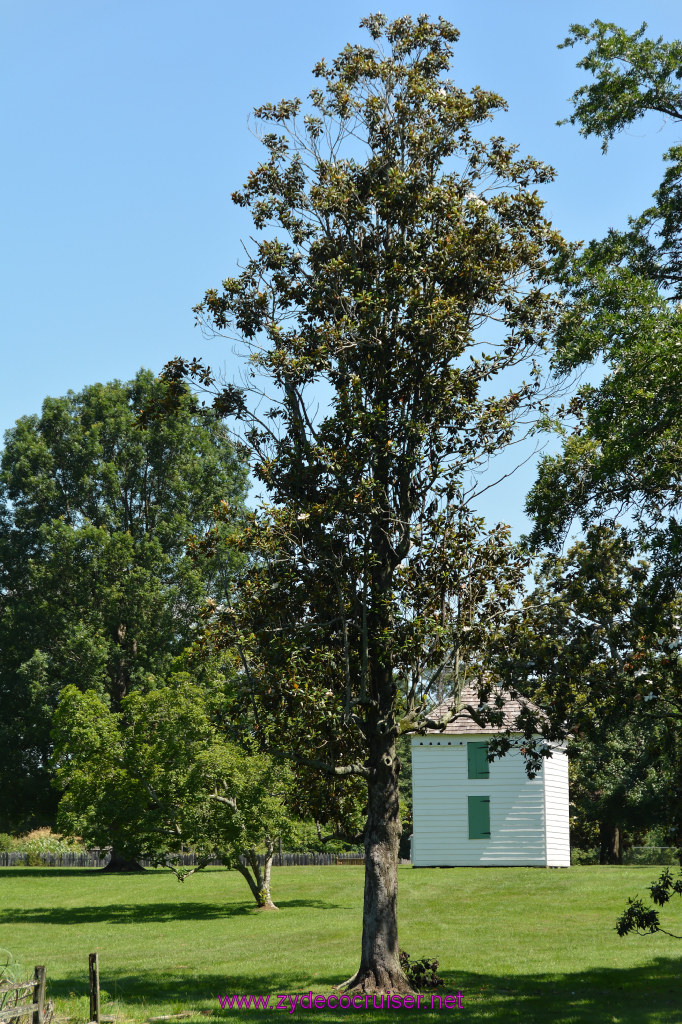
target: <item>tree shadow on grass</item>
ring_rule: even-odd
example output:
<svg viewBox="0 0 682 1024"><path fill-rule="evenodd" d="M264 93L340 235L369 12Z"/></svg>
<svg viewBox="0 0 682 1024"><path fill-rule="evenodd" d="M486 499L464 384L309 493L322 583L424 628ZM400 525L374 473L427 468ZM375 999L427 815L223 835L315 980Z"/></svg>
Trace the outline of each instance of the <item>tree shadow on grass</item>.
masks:
<svg viewBox="0 0 682 1024"><path fill-rule="evenodd" d="M425 993L416 1021L438 1023L453 1017L475 1024L603 1024L678 1024L682 1019L682 964L677 957L656 957L640 968L600 969L581 972L506 977L465 971L444 973L445 987L436 991L432 1010L430 992ZM331 987L343 981L342 970L338 976L317 975L303 980L300 972L234 974L213 969L202 974L185 974L180 966L162 971L142 971L138 974L110 971L102 964L101 983L106 992L131 1008L135 1006L152 1016L165 1004L177 1004L195 1009L199 1020L201 1010L210 1010L222 1021L244 1021L244 1008L220 1008L218 996L269 995L271 1009L258 1011L259 1024L282 1021L282 1010L276 1011L277 996L308 992L308 983L314 992L338 997L339 993ZM49 997L87 996L87 971L80 975L48 980ZM369 1009L351 1008L352 1021L385 1022L404 1012L386 1008L373 1010ZM336 1024L347 1011L343 1008L297 1009L296 1017L313 1017L323 1024ZM438 1006L445 993L461 991L462 1014L454 1007Z"/></svg>
<svg viewBox="0 0 682 1024"><path fill-rule="evenodd" d="M139 924L189 920L212 920L243 916L258 912L256 906L247 901L243 903L224 902L216 898L215 902L164 902L137 904L123 903L69 907L43 907L13 908L0 910L0 924L32 924L79 925L103 922L114 924ZM320 910L340 909L337 904L318 899L295 899L279 901L276 905L282 910L302 908Z"/></svg>
<svg viewBox="0 0 682 1024"><path fill-rule="evenodd" d="M104 873L103 868L75 867L59 867L55 866L45 867L35 867L14 866L10 867L0 867L0 879L36 877L44 878L85 876L92 877L100 876L105 878L118 877L109 873ZM135 873L133 877L140 877L140 873Z"/></svg>
<svg viewBox="0 0 682 1024"><path fill-rule="evenodd" d="M607 1022L618 1024L676 1024L682 1020L682 961L675 957L653 957L647 965L635 968L602 968L578 972L504 977L463 972L443 972L446 990L460 990L468 1021L484 1021L499 1024L600 1024ZM447 1012L444 1008L434 1012L433 1020ZM426 1002L430 1007L430 993Z"/></svg>

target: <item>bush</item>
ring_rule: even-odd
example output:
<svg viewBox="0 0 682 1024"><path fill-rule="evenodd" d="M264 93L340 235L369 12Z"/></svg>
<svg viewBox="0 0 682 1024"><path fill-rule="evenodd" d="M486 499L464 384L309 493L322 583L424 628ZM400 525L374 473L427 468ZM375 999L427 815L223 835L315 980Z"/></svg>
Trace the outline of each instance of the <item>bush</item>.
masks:
<svg viewBox="0 0 682 1024"><path fill-rule="evenodd" d="M412 987L418 991L435 988L444 984L443 979L436 974L439 964L439 960L424 958L417 960L411 960L409 955L405 950L400 950L399 955L400 965Z"/></svg>
<svg viewBox="0 0 682 1024"><path fill-rule="evenodd" d="M575 848L571 848L571 863L573 866L586 865L594 865L600 863L600 856L598 848L584 850Z"/></svg>
<svg viewBox="0 0 682 1024"><path fill-rule="evenodd" d="M642 846L640 847L633 847L626 851L623 856L623 863L629 865L673 865L679 863L682 852L679 848L668 846Z"/></svg>
<svg viewBox="0 0 682 1024"><path fill-rule="evenodd" d="M27 854L27 864L31 866L38 866L42 865L41 854L64 854L74 852L83 852L84 847L81 841L67 840L60 835L52 832L50 828L40 828L20 837L13 837L6 834L0 834L0 850L10 852L22 852Z"/></svg>

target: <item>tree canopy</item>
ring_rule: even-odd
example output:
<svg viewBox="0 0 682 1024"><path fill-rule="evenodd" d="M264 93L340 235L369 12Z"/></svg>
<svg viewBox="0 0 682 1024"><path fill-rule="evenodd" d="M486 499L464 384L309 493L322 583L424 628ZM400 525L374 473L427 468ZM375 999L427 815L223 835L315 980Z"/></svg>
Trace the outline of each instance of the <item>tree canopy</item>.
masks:
<svg viewBox="0 0 682 1024"><path fill-rule="evenodd" d="M131 689L153 685L152 678L164 672L192 638L205 599L221 595L235 566L235 553L222 551L212 558L192 549L192 535L201 536L213 521L213 509L224 501L231 504L222 531L232 530L242 508L247 472L215 413L197 409L189 395L181 400L176 418L139 425L140 412L161 399L166 389L147 371L140 371L133 381L91 385L78 394L46 399L40 416L24 416L7 434L0 469L0 664L0 785L4 791L0 827L18 829L54 821L55 799L49 781L50 721L61 689L68 684L106 694L115 709Z"/></svg>
<svg viewBox="0 0 682 1024"><path fill-rule="evenodd" d="M668 774L667 812L673 838L679 845L682 816L682 760L678 741L682 690L679 649L680 527L682 444L679 409L682 386L682 322L679 302L682 277L682 147L676 143L664 155L666 170L649 209L629 219L627 229L613 229L568 264L562 280L566 312L557 335L556 365L559 371L603 360L605 371L600 385L583 385L571 406L578 418L575 433L565 434L560 453L544 459L526 507L535 521L529 542L559 551L573 522L578 521L589 537L572 578L549 584L573 595L564 611L578 613L571 626L564 617L558 646L571 634L569 646L591 677L582 699L584 709L604 701L635 729L648 718L636 702L650 701L657 737L663 736L657 769ZM583 134L600 136L604 151L616 133L651 111L679 123L682 117L681 42L646 38L646 24L632 34L611 23L596 21L589 26L574 25L563 46L586 44L590 50L577 64L591 73L593 79L576 90L571 120ZM657 912L632 899L617 925L621 936L636 928L658 930ZM663 905L676 890L667 872L651 889L654 900ZM536 633L535 654L554 645ZM633 566L633 552L647 557L648 569ZM601 559L590 539L601 538L601 551L618 557ZM554 616L560 596L547 602ZM601 656L594 646L607 646ZM590 646L595 660L588 666Z"/></svg>
<svg viewBox="0 0 682 1024"><path fill-rule="evenodd" d="M295 835L296 827L285 806L291 790L290 772L261 753L248 754L225 738L216 727L221 705L222 684L220 678L197 678L196 666L192 677L186 672L173 672L161 687L147 692L134 691L122 700L120 712L112 711L107 699L93 690L82 692L72 685L63 689L53 723L55 749L53 757L58 785L65 792L59 805L58 826L69 835L79 834L87 843L100 847L112 842L117 850L132 858L143 857L172 869L181 881L215 857L244 874L257 906L273 909L270 886L272 858L277 837L289 843ZM183 868L179 855L189 848L196 854L196 868Z"/></svg>
<svg viewBox="0 0 682 1024"><path fill-rule="evenodd" d="M572 801L579 804L583 821L590 818L599 824L603 859L620 859L619 834L620 830L665 825L674 846L680 841L678 809L682 783L679 735L682 718L682 701L678 685L679 640L675 631L681 606L678 596L662 602L651 565L643 559L632 536L623 528L595 525L562 556L547 552L538 567L535 585L494 641L496 672L510 685L531 693L555 723L575 738L569 752L573 762Z"/></svg>
<svg viewBox="0 0 682 1024"><path fill-rule="evenodd" d="M528 509L535 522L532 541L558 548L576 517L584 527L597 519L613 521L627 512L634 515L640 534L660 568L661 582L668 573L671 588L679 588L679 519L682 448L678 411L682 382L682 324L678 290L682 276L679 253L682 240L682 193L679 189L682 149L676 144L663 155L668 166L650 209L631 219L627 229L611 229L603 239L592 241L578 258L568 264L563 280L566 313L556 339L556 366L561 371L602 359L606 370L600 386L583 385L571 406L578 415L578 431L566 438L560 455L543 459L538 480L529 497ZM601 136L606 147L615 134L648 112L658 112L678 123L682 117L682 89L679 72L682 42L646 38L644 25L632 35L614 24L596 21L589 26L573 25L564 47L584 43L591 47L577 65L591 72L594 80L580 87L573 96L574 111L569 120L580 126L581 134Z"/></svg>

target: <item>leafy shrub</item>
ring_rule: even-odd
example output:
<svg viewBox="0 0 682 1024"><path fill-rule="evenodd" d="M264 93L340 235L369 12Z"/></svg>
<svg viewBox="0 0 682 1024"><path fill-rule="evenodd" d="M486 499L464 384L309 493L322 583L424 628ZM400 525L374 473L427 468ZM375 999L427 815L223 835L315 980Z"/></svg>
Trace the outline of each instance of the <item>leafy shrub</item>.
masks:
<svg viewBox="0 0 682 1024"><path fill-rule="evenodd" d="M406 951L400 949L399 958L401 967L412 987L418 991L435 988L444 984L443 979L436 973L439 966L439 960L425 958L412 960Z"/></svg>
<svg viewBox="0 0 682 1024"><path fill-rule="evenodd" d="M16 852L22 852L27 854L26 863L31 866L40 866L42 863L41 854L65 854L73 852L83 852L83 844L79 841L65 839L60 835L52 832L50 828L40 828L20 837L13 837L6 835L0 835L0 849Z"/></svg>
<svg viewBox="0 0 682 1024"><path fill-rule="evenodd" d="M16 848L17 839L16 838L6 833L0 833L0 852L13 852ZM4 951L0 951L0 956L1 956ZM1 967L1 959L0 961L0 969Z"/></svg>
<svg viewBox="0 0 682 1024"><path fill-rule="evenodd" d="M634 865L673 865L679 863L682 851L676 847L648 846L634 847L624 853L623 860L623 864Z"/></svg>
<svg viewBox="0 0 682 1024"><path fill-rule="evenodd" d="M592 865L599 864L600 858L598 849L596 848L586 850L578 849L572 846L571 851L571 863L573 866L586 865Z"/></svg>

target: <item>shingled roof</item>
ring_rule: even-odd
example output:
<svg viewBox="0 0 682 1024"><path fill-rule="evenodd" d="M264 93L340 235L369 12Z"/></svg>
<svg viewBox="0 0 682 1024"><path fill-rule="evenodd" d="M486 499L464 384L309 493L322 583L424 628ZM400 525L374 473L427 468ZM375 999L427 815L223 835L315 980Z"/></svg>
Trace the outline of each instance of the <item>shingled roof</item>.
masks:
<svg viewBox="0 0 682 1024"><path fill-rule="evenodd" d="M495 694L501 695L503 700L503 724L500 726L489 724L482 726L475 722L466 708L467 704L476 710L486 706L479 700L477 684L468 684L462 688L459 699L451 698L434 709L430 716L434 719L443 719L449 715L453 706L461 708L457 717L447 724L444 730L430 729L426 732L443 735L484 734L498 734L508 729L518 732L517 717L525 709L535 712L542 720L547 717L536 704L524 697L515 698L501 688L493 686L493 691L487 703L489 707L496 709Z"/></svg>

